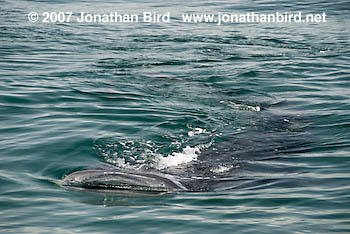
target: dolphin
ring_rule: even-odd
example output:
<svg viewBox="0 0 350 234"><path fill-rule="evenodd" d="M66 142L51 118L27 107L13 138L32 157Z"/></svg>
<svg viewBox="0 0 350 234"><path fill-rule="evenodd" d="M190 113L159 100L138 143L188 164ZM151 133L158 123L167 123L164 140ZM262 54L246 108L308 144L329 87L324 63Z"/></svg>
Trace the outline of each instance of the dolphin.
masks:
<svg viewBox="0 0 350 234"><path fill-rule="evenodd" d="M165 193L183 191L187 191L187 188L169 175L163 175L155 173L136 171L130 171L114 167L115 168L103 169L90 169L71 173L64 177L60 183L61 186L72 189L79 190L85 190L105 192L106 191L112 192L113 191L128 191L146 193Z"/></svg>

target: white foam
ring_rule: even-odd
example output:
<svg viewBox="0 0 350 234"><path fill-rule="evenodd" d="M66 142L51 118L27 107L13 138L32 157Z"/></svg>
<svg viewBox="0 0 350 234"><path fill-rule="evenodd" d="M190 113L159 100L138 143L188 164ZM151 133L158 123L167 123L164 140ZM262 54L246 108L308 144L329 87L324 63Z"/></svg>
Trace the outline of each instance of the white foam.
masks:
<svg viewBox="0 0 350 234"><path fill-rule="evenodd" d="M197 159L199 152L200 154L200 149L196 147L194 147L186 146L183 150L182 152L175 152L170 155L166 157L160 155L157 159L157 168L160 169L164 169L164 168L176 166L182 164L188 163Z"/></svg>
<svg viewBox="0 0 350 234"><path fill-rule="evenodd" d="M225 165L221 165L215 168L212 168L210 171L216 174L224 173L224 172L228 171L234 167L233 165L227 165L223 166Z"/></svg>
<svg viewBox="0 0 350 234"><path fill-rule="evenodd" d="M193 137L191 136L198 135L204 133L208 132L207 131L206 129L198 128L199 127L195 128L188 132L188 136Z"/></svg>
<svg viewBox="0 0 350 234"><path fill-rule="evenodd" d="M193 147L187 146L183 148L182 152L174 152L171 154L165 157L166 156L159 155L156 159L156 168L159 169L165 169L165 168L177 166L183 164L189 163L193 161L197 160L198 156L203 148L207 148L211 144L209 143L210 144L198 145Z"/></svg>
<svg viewBox="0 0 350 234"><path fill-rule="evenodd" d="M117 166L121 168L125 168L129 166L125 161L125 159L123 158L117 158L113 159L107 158L106 162L107 160L107 162Z"/></svg>
<svg viewBox="0 0 350 234"><path fill-rule="evenodd" d="M107 162L120 168L135 170L133 169L139 169L143 167L144 165L144 164L140 162L143 162L139 160L139 163L134 165L131 164L124 159L126 158L122 158L114 157L114 159L108 158L106 159L106 163ZM117 155L116 153L115 155Z"/></svg>

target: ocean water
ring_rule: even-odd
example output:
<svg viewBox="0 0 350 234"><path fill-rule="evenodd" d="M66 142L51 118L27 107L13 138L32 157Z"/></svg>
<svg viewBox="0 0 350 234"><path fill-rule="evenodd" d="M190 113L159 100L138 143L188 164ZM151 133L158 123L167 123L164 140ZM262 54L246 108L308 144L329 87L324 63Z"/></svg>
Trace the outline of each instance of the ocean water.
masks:
<svg viewBox="0 0 350 234"><path fill-rule="evenodd" d="M138 1L68 1L64 0L48 1L0 0L0 6L0 229L1 233L312 233L350 233L350 18L350 3L345 0L326 1L314 0L304 2L288 0L232 1ZM113 165L130 170L154 170L172 175L194 191L154 195L122 193L111 194L69 191L55 183L66 175L102 163ZM182 14L227 12L232 13L272 13L277 12L327 13L327 22L313 23L188 23L182 22ZM95 13L116 12L127 14L141 14L146 11L171 14L171 23L120 22L116 23L59 22L43 23L43 12L72 12L75 18L80 12ZM29 22L28 13L39 12L39 22Z"/></svg>

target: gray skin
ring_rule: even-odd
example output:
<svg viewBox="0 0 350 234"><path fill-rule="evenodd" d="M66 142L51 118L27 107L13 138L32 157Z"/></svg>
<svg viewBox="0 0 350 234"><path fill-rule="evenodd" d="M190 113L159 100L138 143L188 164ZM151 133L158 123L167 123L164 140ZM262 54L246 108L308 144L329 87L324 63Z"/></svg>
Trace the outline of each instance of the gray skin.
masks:
<svg viewBox="0 0 350 234"><path fill-rule="evenodd" d="M160 193L169 192L186 191L187 189L177 181L169 176L151 173L136 171L129 171L114 167L109 167L105 169L93 169L74 172L64 177L60 184L67 188L79 190L109 191L129 191L149 193Z"/></svg>

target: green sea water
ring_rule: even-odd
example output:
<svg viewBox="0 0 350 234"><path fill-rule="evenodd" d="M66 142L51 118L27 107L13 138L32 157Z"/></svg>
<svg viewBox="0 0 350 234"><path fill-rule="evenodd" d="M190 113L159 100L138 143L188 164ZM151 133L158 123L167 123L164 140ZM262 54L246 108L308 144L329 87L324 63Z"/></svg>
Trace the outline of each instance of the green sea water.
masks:
<svg viewBox="0 0 350 234"><path fill-rule="evenodd" d="M0 233L350 233L350 132L350 4L344 0L327 1L315 0L304 2L287 0L275 1L159 1L68 1L64 0L48 1L0 0ZM91 167L103 163L134 171L150 169L175 176L180 182L196 191L153 195L125 193L110 194L67 190L56 183L69 173ZM327 22L308 23L184 23L181 16L185 13L272 13L277 11L317 14L327 13ZM43 12L72 12L75 18L80 12L95 13L141 13L145 11L171 14L171 23L89 23L67 22L43 23ZM28 22L29 12L39 12L39 22Z"/></svg>

